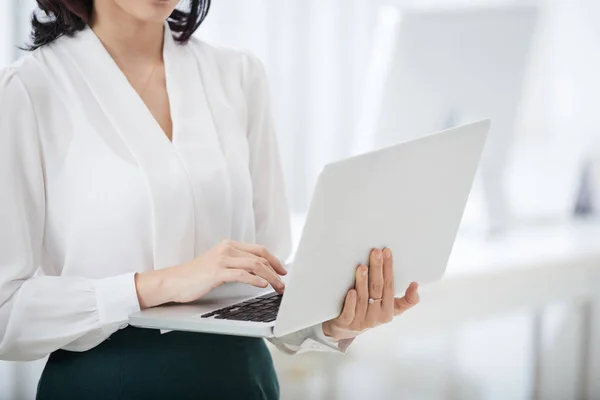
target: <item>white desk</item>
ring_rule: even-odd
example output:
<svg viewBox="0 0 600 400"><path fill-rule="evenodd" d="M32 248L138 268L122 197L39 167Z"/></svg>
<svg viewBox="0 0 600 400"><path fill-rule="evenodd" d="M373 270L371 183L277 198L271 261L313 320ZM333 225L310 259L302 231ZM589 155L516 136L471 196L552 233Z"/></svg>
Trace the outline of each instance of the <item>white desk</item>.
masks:
<svg viewBox="0 0 600 400"><path fill-rule="evenodd" d="M541 310L549 303L581 299L591 305L581 328L585 331L582 337L586 342L582 348L587 350L587 354L582 355L581 374L588 376L581 381L581 391L589 399L600 399L600 385L594 377L600 376L600 258L600 221L587 221L553 226L547 225L517 228L502 236L486 240L462 236L457 239L444 279L421 289L421 304L390 324L365 334L364 340L357 339L348 357L374 357L384 359L390 343L419 335L458 327L472 321L487 319L496 314L526 309ZM332 383L341 360L318 356L311 363L313 367L325 361L325 372L330 374ZM534 397L541 391L536 387ZM330 388L332 396L336 389ZM294 363L289 360L283 364Z"/></svg>

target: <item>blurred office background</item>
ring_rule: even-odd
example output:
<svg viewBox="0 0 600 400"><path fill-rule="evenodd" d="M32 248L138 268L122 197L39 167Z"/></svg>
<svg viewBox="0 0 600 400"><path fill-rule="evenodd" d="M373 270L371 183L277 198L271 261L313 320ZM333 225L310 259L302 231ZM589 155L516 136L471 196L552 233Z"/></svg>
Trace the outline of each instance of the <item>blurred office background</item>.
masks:
<svg viewBox="0 0 600 400"><path fill-rule="evenodd" d="M600 209L600 1L588 0L213 0L212 10L197 36L214 43L252 50L265 62L271 82L273 104L296 234L297 239L319 170L328 162L481 118L492 117L493 130L444 281L422 288L422 305L384 328L366 334L354 343L347 354L305 354L294 357L274 353L285 399L600 399L600 226L595 212ZM24 54L16 47L27 42L29 17L35 5L32 0L0 0L0 68ZM24 364L1 362L0 367L0 399L32 399L43 362Z"/></svg>

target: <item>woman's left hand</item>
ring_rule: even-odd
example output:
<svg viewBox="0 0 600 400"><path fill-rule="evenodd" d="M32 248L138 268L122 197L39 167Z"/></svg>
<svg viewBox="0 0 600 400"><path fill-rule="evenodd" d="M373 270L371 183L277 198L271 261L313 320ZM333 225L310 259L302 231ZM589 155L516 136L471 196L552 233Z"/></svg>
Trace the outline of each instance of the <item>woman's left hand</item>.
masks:
<svg viewBox="0 0 600 400"><path fill-rule="evenodd" d="M409 285L403 297L394 299L393 257L390 249L374 249L370 256L369 267L361 264L356 271L355 289L350 289L347 294L342 312L339 317L322 323L325 335L338 340L347 339L352 339L367 330L389 322L395 317L419 303L418 285L414 282Z"/></svg>

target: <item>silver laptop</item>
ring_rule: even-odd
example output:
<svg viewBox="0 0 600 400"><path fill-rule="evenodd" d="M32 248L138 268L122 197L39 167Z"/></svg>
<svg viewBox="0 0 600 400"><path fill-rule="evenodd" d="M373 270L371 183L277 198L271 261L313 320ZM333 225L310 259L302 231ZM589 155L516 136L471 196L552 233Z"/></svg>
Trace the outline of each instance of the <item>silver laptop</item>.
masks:
<svg viewBox="0 0 600 400"><path fill-rule="evenodd" d="M258 292L248 287L240 287L239 296L233 297L214 295L186 305L167 305L141 311L130 316L130 325L141 327L257 337L279 337L336 317L340 312L346 293L354 284L355 269L360 262L366 265L371 248L389 247L394 253L395 288L400 295L412 280L423 285L438 280L443 276L474 178L490 125L487 120L453 129L327 165L319 177L299 245L283 297L272 290Z"/></svg>

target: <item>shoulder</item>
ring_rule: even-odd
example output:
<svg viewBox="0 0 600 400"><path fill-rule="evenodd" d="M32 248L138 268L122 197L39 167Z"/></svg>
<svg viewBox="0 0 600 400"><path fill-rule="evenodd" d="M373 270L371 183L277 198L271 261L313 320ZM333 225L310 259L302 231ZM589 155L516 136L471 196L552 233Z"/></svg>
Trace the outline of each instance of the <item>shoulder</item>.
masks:
<svg viewBox="0 0 600 400"><path fill-rule="evenodd" d="M0 149L10 149L13 151L28 151L28 147L35 148L38 139L37 132L37 119L31 95L23 79L25 75L24 71L25 59L20 61L0 70Z"/></svg>
<svg viewBox="0 0 600 400"><path fill-rule="evenodd" d="M232 48L214 45L206 42L197 38L192 38L187 44L197 56L201 65L212 64L220 73L229 75L233 74L237 75L242 79L242 83L247 84L257 79L262 80L266 79L266 75L265 68L262 62L256 55L249 51L242 49Z"/></svg>
<svg viewBox="0 0 600 400"><path fill-rule="evenodd" d="M201 56L210 58L219 65L243 67L247 64L256 65L256 64L261 65L262 64L258 57L249 51L242 49L226 47L212 44L194 37L192 37L188 43L188 46Z"/></svg>
<svg viewBox="0 0 600 400"><path fill-rule="evenodd" d="M47 85L49 80L45 79L47 75L48 67L44 51L46 49L38 49L25 55L7 67L0 69L0 96L7 97L17 100L22 100Z"/></svg>
<svg viewBox="0 0 600 400"><path fill-rule="evenodd" d="M29 94L25 85L23 78L26 74L27 65L27 60L22 59L7 67L0 69L0 101L2 104L2 108L6 110L6 107L22 105L24 101L29 101Z"/></svg>

